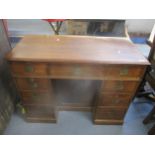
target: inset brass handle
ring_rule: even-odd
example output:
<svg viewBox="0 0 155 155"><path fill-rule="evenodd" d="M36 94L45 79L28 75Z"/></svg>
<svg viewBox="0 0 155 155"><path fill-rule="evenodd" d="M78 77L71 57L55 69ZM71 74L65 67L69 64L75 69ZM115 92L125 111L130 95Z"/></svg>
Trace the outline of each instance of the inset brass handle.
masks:
<svg viewBox="0 0 155 155"><path fill-rule="evenodd" d="M32 78L28 78L27 81L30 85L32 88L38 88L38 86L37 82L34 82L36 81Z"/></svg>
<svg viewBox="0 0 155 155"><path fill-rule="evenodd" d="M129 69L128 71L128 67L125 67L120 70L120 74L121 76L128 75Z"/></svg>
<svg viewBox="0 0 155 155"><path fill-rule="evenodd" d="M38 88L38 84L37 83L33 83L31 86L34 88Z"/></svg>
<svg viewBox="0 0 155 155"><path fill-rule="evenodd" d="M76 75L80 75L81 73L81 68L79 67L75 67L74 70L74 74Z"/></svg>
<svg viewBox="0 0 155 155"><path fill-rule="evenodd" d="M38 94L34 93L33 92L31 96L33 100L39 100L40 96Z"/></svg>
<svg viewBox="0 0 155 155"><path fill-rule="evenodd" d="M115 104L118 104L120 101L120 99L116 98L118 99L113 100L114 105Z"/></svg>
<svg viewBox="0 0 155 155"><path fill-rule="evenodd" d="M28 78L26 79L28 83L32 84L34 81L34 79L32 78Z"/></svg>
<svg viewBox="0 0 155 155"><path fill-rule="evenodd" d="M118 82L116 85L116 89L119 90L123 90L124 88L124 86L122 82Z"/></svg>
<svg viewBox="0 0 155 155"><path fill-rule="evenodd" d="M30 83L33 83L35 80L32 78L30 78L28 79Z"/></svg>
<svg viewBox="0 0 155 155"><path fill-rule="evenodd" d="M34 70L33 66L29 65L26 65L24 69L25 69L26 72L33 72Z"/></svg>

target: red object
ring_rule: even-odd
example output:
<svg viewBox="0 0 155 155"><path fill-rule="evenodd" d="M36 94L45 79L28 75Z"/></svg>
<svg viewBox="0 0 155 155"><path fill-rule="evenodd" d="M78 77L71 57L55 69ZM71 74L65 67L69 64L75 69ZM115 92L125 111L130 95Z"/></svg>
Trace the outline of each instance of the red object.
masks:
<svg viewBox="0 0 155 155"><path fill-rule="evenodd" d="M62 23L65 19L42 19L48 22L55 33L57 36L59 33L59 31L61 27ZM52 22L55 22L56 24L56 26L53 25Z"/></svg>
<svg viewBox="0 0 155 155"><path fill-rule="evenodd" d="M42 19L48 22L62 22L66 19Z"/></svg>

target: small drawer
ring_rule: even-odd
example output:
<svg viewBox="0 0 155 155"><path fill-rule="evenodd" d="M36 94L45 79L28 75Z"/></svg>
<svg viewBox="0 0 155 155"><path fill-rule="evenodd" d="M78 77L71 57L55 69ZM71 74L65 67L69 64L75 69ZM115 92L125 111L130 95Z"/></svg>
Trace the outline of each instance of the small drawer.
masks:
<svg viewBox="0 0 155 155"><path fill-rule="evenodd" d="M49 92L42 92L28 91L23 91L21 92L20 92L22 100L23 101L28 104L47 104L52 103L52 94Z"/></svg>
<svg viewBox="0 0 155 155"><path fill-rule="evenodd" d="M123 65L114 65L116 66L111 65L111 66L106 67L105 73L106 71L107 76L111 78L111 77L114 78L124 78L124 77L128 78L132 77L133 78L140 78L142 76L144 69L143 71L143 67L139 66L135 66Z"/></svg>
<svg viewBox="0 0 155 155"><path fill-rule="evenodd" d="M49 90L51 86L51 81L46 79L34 78L16 78L16 82L19 89L22 90Z"/></svg>
<svg viewBox="0 0 155 155"><path fill-rule="evenodd" d="M95 112L95 119L99 119L103 120L101 119L106 120L123 120L127 110L126 108L116 108L118 107L112 108L107 107L103 108L97 108Z"/></svg>
<svg viewBox="0 0 155 155"><path fill-rule="evenodd" d="M136 81L103 81L102 86L102 90L100 91L105 92L109 91L112 92L134 92L136 89L139 83Z"/></svg>
<svg viewBox="0 0 155 155"><path fill-rule="evenodd" d="M55 117L55 109L54 107L50 105L45 105L47 106L43 105L24 105L24 106L26 113L26 117L34 118L38 118L42 119L44 118L51 119L55 119L56 115Z"/></svg>
<svg viewBox="0 0 155 155"><path fill-rule="evenodd" d="M109 93L103 93L100 98L98 102L98 106L114 106L118 107L119 106L128 107L131 101L132 94L128 94L122 93L123 94L119 93L113 93L107 94Z"/></svg>
<svg viewBox="0 0 155 155"><path fill-rule="evenodd" d="M58 78L79 78L77 79L83 78L81 79L86 78L90 79L92 78L96 79L104 77L103 76L103 72L104 68L102 66L94 65L89 65L81 64L83 65L73 64L52 64L54 65L50 65L48 71L50 76Z"/></svg>
<svg viewBox="0 0 155 155"><path fill-rule="evenodd" d="M13 75L22 76L46 76L47 74L47 64L43 63L37 63L21 62L13 62L11 63L11 67L13 74Z"/></svg>

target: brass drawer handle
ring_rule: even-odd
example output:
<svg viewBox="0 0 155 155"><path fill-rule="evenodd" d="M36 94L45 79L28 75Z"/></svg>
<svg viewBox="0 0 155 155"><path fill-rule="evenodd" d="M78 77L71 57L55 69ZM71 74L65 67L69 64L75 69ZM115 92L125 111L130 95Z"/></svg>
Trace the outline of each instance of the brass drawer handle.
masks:
<svg viewBox="0 0 155 155"><path fill-rule="evenodd" d="M123 90L124 88L124 86L122 82L118 82L116 85L116 89L119 90Z"/></svg>
<svg viewBox="0 0 155 155"><path fill-rule="evenodd" d="M32 88L38 88L38 86L37 82L34 82L36 81L32 78L28 78L27 81Z"/></svg>
<svg viewBox="0 0 155 155"><path fill-rule="evenodd" d="M41 96L37 95L39 94L34 93L33 92L31 96L33 100L39 100Z"/></svg>
<svg viewBox="0 0 155 155"><path fill-rule="evenodd" d="M81 68L79 67L75 67L73 73L74 71L74 75L80 75L81 73Z"/></svg>
<svg viewBox="0 0 155 155"><path fill-rule="evenodd" d="M118 104L120 101L120 99L117 99L113 100L114 105L115 104Z"/></svg>
<svg viewBox="0 0 155 155"><path fill-rule="evenodd" d="M121 76L128 75L129 71L130 70L126 67L124 67L124 68L120 70L120 74Z"/></svg>
<svg viewBox="0 0 155 155"><path fill-rule="evenodd" d="M26 79L29 84L30 84L34 83L34 79L32 78L28 78Z"/></svg>
<svg viewBox="0 0 155 155"><path fill-rule="evenodd" d="M26 65L24 69L26 71L24 72L29 72L29 73L34 71L34 70L33 66L29 65Z"/></svg>
<svg viewBox="0 0 155 155"><path fill-rule="evenodd" d="M30 86L32 86L32 88L38 88L38 84L36 83L34 83Z"/></svg>

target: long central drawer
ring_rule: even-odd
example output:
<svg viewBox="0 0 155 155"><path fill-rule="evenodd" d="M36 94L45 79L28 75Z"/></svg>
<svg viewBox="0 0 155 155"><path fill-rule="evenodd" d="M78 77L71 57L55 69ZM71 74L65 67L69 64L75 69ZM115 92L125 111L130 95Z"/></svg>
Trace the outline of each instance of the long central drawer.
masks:
<svg viewBox="0 0 155 155"><path fill-rule="evenodd" d="M106 79L111 78L113 79L118 78L139 78L143 71L143 69L139 66L132 66L110 65L79 65L73 64L75 65L65 64L66 65L61 64L57 64L55 65L50 65L48 69L49 71L49 75L53 76L51 77L62 78L74 77L77 78L97 78L101 79L108 78Z"/></svg>
<svg viewBox="0 0 155 155"><path fill-rule="evenodd" d="M126 78L130 78L134 79L134 78L138 80L140 78L144 71L143 67L136 65L102 65L82 64L64 64L60 63L56 64L46 63L38 63L16 62L12 62L11 65L12 71L14 76L32 76L50 77L53 78L70 78L85 79L83 78L90 79L109 79Z"/></svg>

